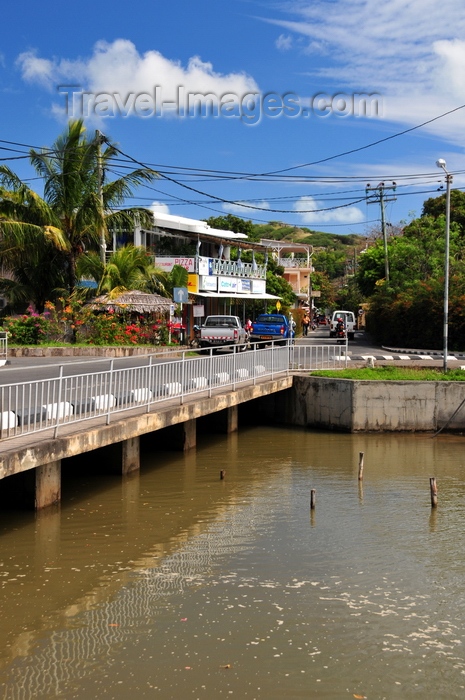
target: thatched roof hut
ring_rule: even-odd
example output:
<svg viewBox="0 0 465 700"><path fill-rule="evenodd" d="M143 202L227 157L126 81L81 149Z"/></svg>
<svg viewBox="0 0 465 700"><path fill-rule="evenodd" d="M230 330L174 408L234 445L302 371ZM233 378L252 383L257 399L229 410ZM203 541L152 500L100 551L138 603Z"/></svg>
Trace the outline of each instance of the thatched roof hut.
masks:
<svg viewBox="0 0 465 700"><path fill-rule="evenodd" d="M116 313L134 312L142 314L145 313L156 313L161 314L169 312L173 300L154 294L146 293L135 290L123 293L112 299L108 294L100 296L96 298L87 304L92 310L101 311L112 311Z"/></svg>

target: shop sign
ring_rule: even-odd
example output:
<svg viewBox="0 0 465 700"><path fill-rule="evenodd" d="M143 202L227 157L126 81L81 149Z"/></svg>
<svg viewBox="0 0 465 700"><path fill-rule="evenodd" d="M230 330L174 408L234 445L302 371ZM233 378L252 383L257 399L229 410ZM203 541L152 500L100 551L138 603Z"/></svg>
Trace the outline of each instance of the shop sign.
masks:
<svg viewBox="0 0 465 700"><path fill-rule="evenodd" d="M223 292L237 292L238 280L234 278L220 277L218 279L218 291Z"/></svg>
<svg viewBox="0 0 465 700"><path fill-rule="evenodd" d="M199 290L204 291L217 291L217 277L213 276L199 276Z"/></svg>
<svg viewBox="0 0 465 700"><path fill-rule="evenodd" d="M212 274L213 268L213 263L211 258L205 257L199 257L198 262L199 267L198 268L199 275L204 275L208 276Z"/></svg>
<svg viewBox="0 0 465 700"><path fill-rule="evenodd" d="M189 293L193 293L194 294L198 292L199 290L199 279L198 275L194 274L188 274L188 289Z"/></svg>
<svg viewBox="0 0 465 700"><path fill-rule="evenodd" d="M192 273L195 272L195 257L182 257L156 256L155 261L155 266L161 269L166 272L170 272L175 265L179 265L185 268L187 271Z"/></svg>
<svg viewBox="0 0 465 700"><path fill-rule="evenodd" d="M253 279L252 282L252 292L255 294L265 294L266 292L266 280L259 280Z"/></svg>

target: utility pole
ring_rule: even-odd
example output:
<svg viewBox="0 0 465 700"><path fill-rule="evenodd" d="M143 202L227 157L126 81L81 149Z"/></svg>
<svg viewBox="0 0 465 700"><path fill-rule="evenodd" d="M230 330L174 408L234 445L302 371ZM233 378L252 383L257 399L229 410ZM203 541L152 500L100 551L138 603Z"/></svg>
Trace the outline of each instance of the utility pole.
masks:
<svg viewBox="0 0 465 700"><path fill-rule="evenodd" d="M106 141L105 136L97 129L95 133L97 146L97 167L98 189L98 194L100 206L101 219L99 236L100 240L100 254L101 260L104 266L106 265L106 244L105 231L103 223L104 210L103 193L103 175L102 162L101 145Z"/></svg>
<svg viewBox="0 0 465 700"><path fill-rule="evenodd" d="M367 204L379 203L381 212L381 225L384 245L385 267L385 276L386 282L389 282L389 266L387 242L387 235L385 217L385 202L396 201L396 197L386 197L384 192L389 191L395 192L396 188L396 183L392 181L392 185L387 186L383 181L375 187L371 187L371 185L367 183L366 190Z"/></svg>
<svg viewBox="0 0 465 700"><path fill-rule="evenodd" d="M453 175L446 169L446 162L443 158L436 161L437 166L443 170L446 176L446 214L445 237L445 252L444 275L444 306L443 329L443 371L447 374L448 340L448 325L449 303L449 270L450 248L450 217L451 187L453 180Z"/></svg>

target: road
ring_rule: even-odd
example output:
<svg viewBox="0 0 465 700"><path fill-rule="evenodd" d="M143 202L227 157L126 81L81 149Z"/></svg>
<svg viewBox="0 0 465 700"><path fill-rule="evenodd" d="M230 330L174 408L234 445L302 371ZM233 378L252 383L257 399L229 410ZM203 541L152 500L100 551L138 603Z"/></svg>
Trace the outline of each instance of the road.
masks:
<svg viewBox="0 0 465 700"><path fill-rule="evenodd" d="M354 340L350 340L348 344L349 355L359 356L364 355L371 355L376 356L393 354L384 350L378 345L374 344L368 335L363 331L356 331ZM325 329L317 329L314 331L309 330L307 338L297 338L296 341L299 344L326 345L334 345L337 339L329 337L329 331Z"/></svg>

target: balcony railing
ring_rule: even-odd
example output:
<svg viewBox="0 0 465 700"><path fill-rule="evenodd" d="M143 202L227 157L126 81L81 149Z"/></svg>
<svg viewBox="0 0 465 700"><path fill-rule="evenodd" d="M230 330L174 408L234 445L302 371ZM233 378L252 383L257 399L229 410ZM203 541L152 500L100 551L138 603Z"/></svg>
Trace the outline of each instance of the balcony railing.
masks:
<svg viewBox="0 0 465 700"><path fill-rule="evenodd" d="M283 257L278 259L278 264L286 269L290 268L294 268L294 269L298 268L300 269L304 268L311 269L311 264L307 260L302 258L297 258Z"/></svg>
<svg viewBox="0 0 465 700"><path fill-rule="evenodd" d="M266 265L255 264L251 263L233 261L227 260L212 259L212 269L213 275L235 276L245 278L266 279Z"/></svg>

